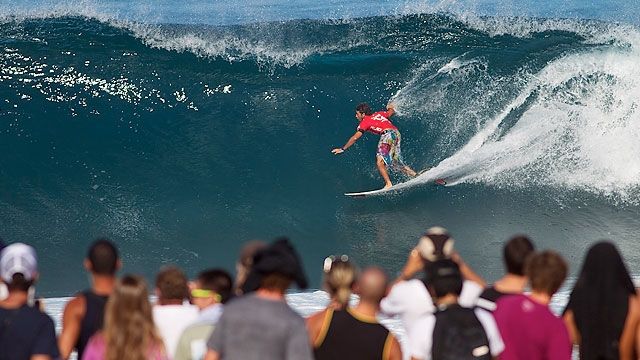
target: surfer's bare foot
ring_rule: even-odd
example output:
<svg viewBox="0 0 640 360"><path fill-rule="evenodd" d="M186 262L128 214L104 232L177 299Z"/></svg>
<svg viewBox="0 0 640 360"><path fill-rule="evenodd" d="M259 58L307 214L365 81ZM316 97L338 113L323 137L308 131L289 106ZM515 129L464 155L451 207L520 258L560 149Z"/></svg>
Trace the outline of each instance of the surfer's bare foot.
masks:
<svg viewBox="0 0 640 360"><path fill-rule="evenodd" d="M386 189L392 187L392 183L388 183L382 188Z"/></svg>

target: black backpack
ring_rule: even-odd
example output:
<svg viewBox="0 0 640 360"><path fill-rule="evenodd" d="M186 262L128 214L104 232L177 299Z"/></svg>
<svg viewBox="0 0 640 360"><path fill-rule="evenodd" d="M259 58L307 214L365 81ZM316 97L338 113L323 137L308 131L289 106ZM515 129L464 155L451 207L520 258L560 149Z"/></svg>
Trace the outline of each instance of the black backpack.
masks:
<svg viewBox="0 0 640 360"><path fill-rule="evenodd" d="M457 304L438 311L434 314L436 319L435 326L433 332L432 355L432 360L490 360L491 356L488 338L484 328L474 312L473 308L464 308Z"/></svg>

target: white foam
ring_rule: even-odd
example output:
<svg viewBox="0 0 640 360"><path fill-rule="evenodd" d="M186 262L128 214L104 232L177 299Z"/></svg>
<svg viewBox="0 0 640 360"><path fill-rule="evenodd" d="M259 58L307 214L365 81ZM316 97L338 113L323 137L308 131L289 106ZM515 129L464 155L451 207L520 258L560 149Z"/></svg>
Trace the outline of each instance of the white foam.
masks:
<svg viewBox="0 0 640 360"><path fill-rule="evenodd" d="M524 187L532 185L553 186L564 189L579 189L637 204L637 194L640 187L640 132L640 53L637 48L605 47L582 53L567 55L551 62L543 70L531 77L526 77L528 84L497 116L488 120L466 144L454 154L410 184L432 181L433 177L449 177L455 180L449 183L476 182ZM523 105L528 100L532 100L511 128L502 129L503 122L514 109Z"/></svg>

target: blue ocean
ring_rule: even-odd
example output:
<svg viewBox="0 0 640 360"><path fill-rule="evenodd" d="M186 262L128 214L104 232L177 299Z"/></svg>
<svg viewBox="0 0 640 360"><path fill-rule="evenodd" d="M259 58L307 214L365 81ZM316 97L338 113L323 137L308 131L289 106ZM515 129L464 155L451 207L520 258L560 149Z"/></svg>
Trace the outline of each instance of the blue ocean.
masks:
<svg viewBox="0 0 640 360"><path fill-rule="evenodd" d="M554 248L567 258L575 275L590 243L607 238L618 244L633 275L640 275L640 5L633 1L471 1L253 0L233 2L195 0L109 1L0 1L0 235L6 242L28 242L38 249L41 275L38 291L48 298L68 296L89 285L81 263L89 242L102 235L113 239L121 250L125 272L143 273L150 281L162 264L179 264L191 277L206 267L221 266L231 271L243 241L289 235L300 253L314 289L320 286L322 260L329 254L349 254L360 265L379 264L395 277L422 232L436 224L448 227L463 258L490 282L502 274L501 244L514 233L528 233L539 248ZM403 134L402 151L407 163L417 169L432 168L390 194L362 199L347 198L343 193L377 189L383 185L375 167L376 136L366 135L343 155L333 156L330 150L343 144L356 130L355 105L364 101L381 110L392 100L399 111L393 120ZM436 178L447 178L447 187L433 184ZM317 299L310 293L298 303Z"/></svg>

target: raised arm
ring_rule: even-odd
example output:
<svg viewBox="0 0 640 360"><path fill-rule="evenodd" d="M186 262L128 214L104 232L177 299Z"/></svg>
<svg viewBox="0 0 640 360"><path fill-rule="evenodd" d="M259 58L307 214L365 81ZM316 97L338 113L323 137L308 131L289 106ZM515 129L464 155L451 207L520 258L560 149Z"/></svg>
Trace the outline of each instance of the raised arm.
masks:
<svg viewBox="0 0 640 360"><path fill-rule="evenodd" d="M390 118L392 116L396 113L395 109L395 105L393 103L389 103L387 106L387 114Z"/></svg>
<svg viewBox="0 0 640 360"><path fill-rule="evenodd" d="M353 145L362 135L362 131L356 131L356 132L347 142L342 148L336 148L332 150L332 153L336 155L339 154L343 153L346 149Z"/></svg>

